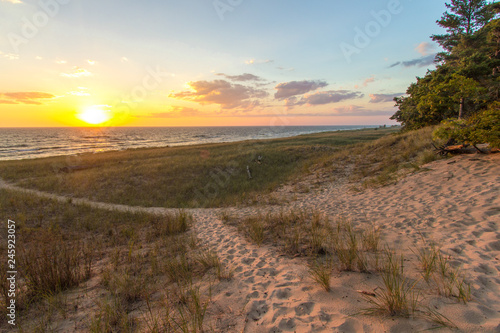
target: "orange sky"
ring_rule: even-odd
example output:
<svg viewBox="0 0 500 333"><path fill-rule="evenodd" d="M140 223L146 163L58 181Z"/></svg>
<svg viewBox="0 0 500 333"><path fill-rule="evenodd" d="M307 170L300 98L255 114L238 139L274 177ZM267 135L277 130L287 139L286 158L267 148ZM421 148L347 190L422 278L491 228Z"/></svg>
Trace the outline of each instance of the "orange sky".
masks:
<svg viewBox="0 0 500 333"><path fill-rule="evenodd" d="M293 0L293 4L278 2L247 2L223 12L212 6L212 2L197 0L197 7L184 2L151 1L146 4L129 0L50 2L51 6L29 0L0 0L0 69L0 127L36 127L91 126L101 118L103 126L267 126L278 121L288 125L370 125L395 124L388 118L395 113L393 98L404 94L409 84L434 66L432 59L438 50L428 37L436 31L435 21L443 11L443 4L432 0L408 1L395 6L364 0L363 6L348 2L318 2L313 5ZM367 27L377 28L375 33L366 31ZM256 16L262 19L256 24Z"/></svg>

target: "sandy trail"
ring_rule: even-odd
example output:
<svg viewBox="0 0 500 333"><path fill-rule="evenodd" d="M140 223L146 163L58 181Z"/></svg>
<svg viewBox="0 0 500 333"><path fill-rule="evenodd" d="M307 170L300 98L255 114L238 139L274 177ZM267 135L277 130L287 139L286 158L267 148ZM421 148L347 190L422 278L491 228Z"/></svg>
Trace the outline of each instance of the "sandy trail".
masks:
<svg viewBox="0 0 500 333"><path fill-rule="evenodd" d="M234 228L224 225L218 217L221 209L187 209L186 212L192 214L196 222L194 227L202 246L215 251L228 269L234 271L233 279L222 283L212 291L212 300L215 310L209 310L219 319L211 325L219 331L236 332L262 332L261 324L267 327L270 323L272 330L278 332L282 329L294 331L302 326L307 330L314 317L328 316L315 307L307 291L313 289L312 281L304 281L307 271L303 259L287 259L275 249L255 246L241 237ZM82 204L102 209L135 212L139 211L160 214L174 213L178 210L158 207L139 207L97 202L79 198L70 198L73 204ZM29 194L68 203L69 197L57 195L36 190L24 189L0 180L0 188L21 191ZM232 214L245 215L255 214L255 208L246 208L239 210L234 208L229 210Z"/></svg>
<svg viewBox="0 0 500 333"><path fill-rule="evenodd" d="M425 296L432 305L456 324L461 332L500 332L500 154L486 156L472 155L437 161L426 165L424 171L406 177L397 184L358 193L349 190L349 184L329 184L315 192L302 195L297 200L284 207L250 207L225 209L230 215L242 217L282 209L315 209L330 217L341 215L349 217L355 224L374 223L382 228L384 241L391 247L404 252L413 275L418 278L417 262L410 249L420 244L422 235L428 240L438 244L454 265L462 267L472 285L473 300L466 305L458 304L455 300L438 296L434 290L427 290ZM258 247L248 242L232 227L223 224L219 217L222 209L187 209L196 219L195 229L203 246L214 250L229 268L234 270L234 279L220 283L213 292L213 316L218 318L214 325L218 331L237 332L320 332L402 332L424 330L433 326L424 320L388 319L355 315L367 304L355 290L372 290L377 286L374 275L348 272L334 273L331 279L332 291L328 293L322 290L309 278L304 259L284 257L276 248L269 246ZM171 213L176 209L132 207L72 198L74 204L87 204L98 208L159 213ZM24 191L31 194L67 202L67 197L21 188L0 181L0 187Z"/></svg>

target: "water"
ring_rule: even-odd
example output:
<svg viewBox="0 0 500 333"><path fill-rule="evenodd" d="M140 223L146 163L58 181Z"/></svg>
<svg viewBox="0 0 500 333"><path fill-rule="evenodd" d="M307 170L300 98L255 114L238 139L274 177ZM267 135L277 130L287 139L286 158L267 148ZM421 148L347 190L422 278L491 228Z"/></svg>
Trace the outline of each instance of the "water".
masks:
<svg viewBox="0 0 500 333"><path fill-rule="evenodd" d="M136 148L175 146L206 143L231 142L253 139L263 139L287 137L305 134L329 131L348 130L378 127L369 125L365 126L301 126L279 127L159 127L155 128L143 127L81 128L0 128L0 160L12 160L27 159L63 155L72 155L89 152L94 153L113 150L120 150Z"/></svg>

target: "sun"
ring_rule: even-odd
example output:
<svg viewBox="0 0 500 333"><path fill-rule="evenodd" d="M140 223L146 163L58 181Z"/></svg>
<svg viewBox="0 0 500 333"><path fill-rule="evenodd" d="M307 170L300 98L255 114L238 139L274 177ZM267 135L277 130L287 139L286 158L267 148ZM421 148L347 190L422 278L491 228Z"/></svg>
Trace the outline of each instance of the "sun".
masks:
<svg viewBox="0 0 500 333"><path fill-rule="evenodd" d="M103 123L111 119L112 117L111 113L107 105L96 105L85 108L77 115L77 118L89 124L94 125L98 125Z"/></svg>

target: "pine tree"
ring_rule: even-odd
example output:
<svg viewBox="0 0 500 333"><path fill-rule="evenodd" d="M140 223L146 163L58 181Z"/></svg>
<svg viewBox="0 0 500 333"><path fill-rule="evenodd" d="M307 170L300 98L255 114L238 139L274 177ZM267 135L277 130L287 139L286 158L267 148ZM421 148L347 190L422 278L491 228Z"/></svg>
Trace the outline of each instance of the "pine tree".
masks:
<svg viewBox="0 0 500 333"><path fill-rule="evenodd" d="M488 8L486 0L451 0L450 4L446 3L446 7L451 11L444 13L440 20L436 21L438 25L446 29L447 33L440 35L434 35L430 37L438 43L448 52L459 43L462 37L469 37L486 25L494 16L494 13Z"/></svg>

